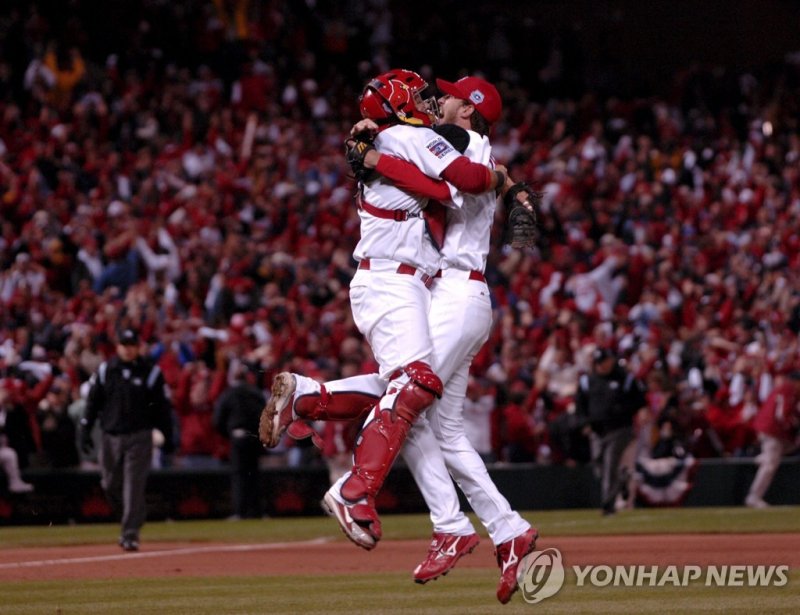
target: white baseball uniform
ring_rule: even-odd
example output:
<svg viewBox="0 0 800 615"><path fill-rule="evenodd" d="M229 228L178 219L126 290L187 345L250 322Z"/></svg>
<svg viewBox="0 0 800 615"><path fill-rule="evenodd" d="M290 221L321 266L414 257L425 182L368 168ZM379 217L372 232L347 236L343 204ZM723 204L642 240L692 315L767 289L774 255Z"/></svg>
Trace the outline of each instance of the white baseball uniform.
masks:
<svg viewBox="0 0 800 615"><path fill-rule="evenodd" d="M474 532L469 520L461 510L450 477L456 481L495 544L500 544L527 531L531 526L510 505L491 480L483 461L465 435L462 411L468 384L469 369L474 357L489 336L492 320L490 293L483 276L490 247L490 234L496 206L496 196L492 192L479 195L464 195L463 208L448 209L447 230L442 251L443 259L441 277L433 284L431 306L428 318L433 349L432 366L445 384L443 396L413 426L402 453L429 507L435 531L463 535ZM489 139L469 130L470 141L465 154L471 161L492 164ZM436 449L442 452L446 470L438 463Z"/></svg>
<svg viewBox="0 0 800 615"><path fill-rule="evenodd" d="M433 284L428 318L429 332L426 336L432 346L430 357L432 367L445 384L443 397L414 423L403 451L403 455L430 509L435 531L461 535L470 534L475 530L462 511L450 475L456 480L495 544L500 544L527 531L531 526L511 508L492 481L481 458L466 438L461 411L466 393L469 367L475 355L488 337L492 319L489 291L482 275L490 246L490 234L496 203L492 192L477 196L455 194L455 208L449 209L447 231L442 249L441 275ZM324 385L329 393L356 391L380 395L387 382L376 374L333 381ZM474 162L491 164L491 149L488 139L470 131L470 142L465 154ZM298 377L298 390L312 391L320 386L306 378ZM375 298L382 310L392 310L384 294ZM360 257L372 257L365 249ZM379 201L388 208L390 200ZM383 188L388 184L382 180L379 185ZM390 242L386 250L396 248Z"/></svg>
<svg viewBox="0 0 800 615"><path fill-rule="evenodd" d="M403 191L387 180L379 178L364 186L362 198L369 206L389 211L406 212L409 217L405 220L395 220L377 216L362 208L359 213L361 220L361 238L354 251L354 257L361 264L350 284L351 307L355 323L370 344L383 378L387 379L397 370L414 361L430 362L431 344L427 319L430 303L430 279L440 268L441 256L428 237L422 213L427 200ZM375 139L375 145L379 152L390 154L414 164L426 175L438 179L441 172L461 155L444 139L428 128L395 125L382 131ZM415 270L413 274L398 274L399 265L408 265ZM452 191L455 204L462 204L461 196ZM368 261L369 269L362 267Z"/></svg>
<svg viewBox="0 0 800 615"><path fill-rule="evenodd" d="M382 409L392 409L399 392L410 380L402 369L411 363L419 361L430 365L432 349L427 318L431 299L430 287L440 266L441 257L428 236L422 212L427 200L404 191L380 177L363 186L360 206L361 238L354 251L359 267L350 284L351 309L356 326L368 341L378 364L380 377L387 381L393 377L393 385L378 403ZM429 128L395 125L381 131L373 142L378 150L412 163L422 172L435 179L461 155L450 143ZM351 478L349 471L334 484L332 494L341 496L342 486ZM460 195L452 195L456 204L462 203Z"/></svg>

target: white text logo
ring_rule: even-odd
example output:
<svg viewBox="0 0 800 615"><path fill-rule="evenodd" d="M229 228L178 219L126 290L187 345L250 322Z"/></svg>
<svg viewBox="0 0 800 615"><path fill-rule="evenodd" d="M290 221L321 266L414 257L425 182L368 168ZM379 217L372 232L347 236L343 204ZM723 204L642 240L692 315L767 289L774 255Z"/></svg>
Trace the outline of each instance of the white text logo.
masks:
<svg viewBox="0 0 800 615"><path fill-rule="evenodd" d="M517 581L524 599L528 603L535 604L556 594L562 587L565 576L561 553L558 549L550 548L542 551L533 551L522 559L518 568Z"/></svg>
<svg viewBox="0 0 800 615"><path fill-rule="evenodd" d="M710 566L705 569L692 565L683 567L673 566L660 567L656 566L637 565L629 566L590 565L572 567L577 579L576 586L581 587L589 584L597 587L612 586L687 586L693 582L703 582L705 586L727 587L758 586L769 586L782 587L788 583L787 573L790 568L786 565L754 566L750 565Z"/></svg>

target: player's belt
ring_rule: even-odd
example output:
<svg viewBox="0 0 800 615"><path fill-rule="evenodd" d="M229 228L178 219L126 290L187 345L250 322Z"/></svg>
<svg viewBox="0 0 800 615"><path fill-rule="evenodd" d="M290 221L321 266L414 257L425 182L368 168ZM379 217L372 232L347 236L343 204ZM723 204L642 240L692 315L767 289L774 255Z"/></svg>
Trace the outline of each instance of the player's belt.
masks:
<svg viewBox="0 0 800 615"><path fill-rule="evenodd" d="M465 276L470 280L478 281L486 283L486 279L483 273L477 270L473 270L469 271L456 268L450 268L446 269L441 269L435 274L434 278L449 277L460 277Z"/></svg>
<svg viewBox="0 0 800 615"><path fill-rule="evenodd" d="M400 209L385 209L370 204L363 200L361 200L359 205L362 210L375 217L402 222L407 220L410 218L417 218L421 217L420 214L413 214L406 210Z"/></svg>
<svg viewBox="0 0 800 615"><path fill-rule="evenodd" d="M426 288L430 288L434 280L434 276L432 276L411 265L405 263L401 263L396 267L395 272L399 274L409 275L417 277L422 281ZM358 268L364 270L372 270L372 261L368 258L364 258L359 263Z"/></svg>

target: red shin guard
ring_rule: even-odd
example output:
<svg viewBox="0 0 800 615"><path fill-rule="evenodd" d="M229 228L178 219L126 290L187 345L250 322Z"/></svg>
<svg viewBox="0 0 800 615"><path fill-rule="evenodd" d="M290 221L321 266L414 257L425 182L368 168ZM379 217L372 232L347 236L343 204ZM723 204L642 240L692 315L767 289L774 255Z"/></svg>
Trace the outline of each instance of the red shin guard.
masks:
<svg viewBox="0 0 800 615"><path fill-rule="evenodd" d="M320 420L352 420L362 418L375 404L379 398L373 395L359 392L348 391L336 392L328 392L323 384L320 394L309 394L296 397L294 408L295 413L302 419L311 421Z"/></svg>
<svg viewBox="0 0 800 615"><path fill-rule="evenodd" d="M406 384L398 394L394 406L394 411L386 409L379 409L374 420L365 426L360 435L354 453L354 464L351 475L342 485L341 494L348 501L355 502L365 498L374 498L380 489L403 445L412 424L421 413L431 405L437 396L441 395L441 387L437 394L413 381Z"/></svg>

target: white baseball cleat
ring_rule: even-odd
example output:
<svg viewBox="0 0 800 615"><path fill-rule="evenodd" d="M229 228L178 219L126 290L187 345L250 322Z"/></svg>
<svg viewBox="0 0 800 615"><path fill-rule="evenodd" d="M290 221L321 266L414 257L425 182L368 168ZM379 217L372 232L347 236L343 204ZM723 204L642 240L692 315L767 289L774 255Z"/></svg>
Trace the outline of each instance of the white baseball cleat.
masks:
<svg viewBox="0 0 800 615"><path fill-rule="evenodd" d="M363 519L360 525L354 518L351 513L354 508L367 508L362 505L347 505L339 502L332 493L333 487L331 487L325 495L321 503L324 511L330 516L335 518L339 524L341 529L350 540L358 546L371 551L377 544L380 533L379 528L377 538L368 531L367 527L369 527L375 522L371 519Z"/></svg>

